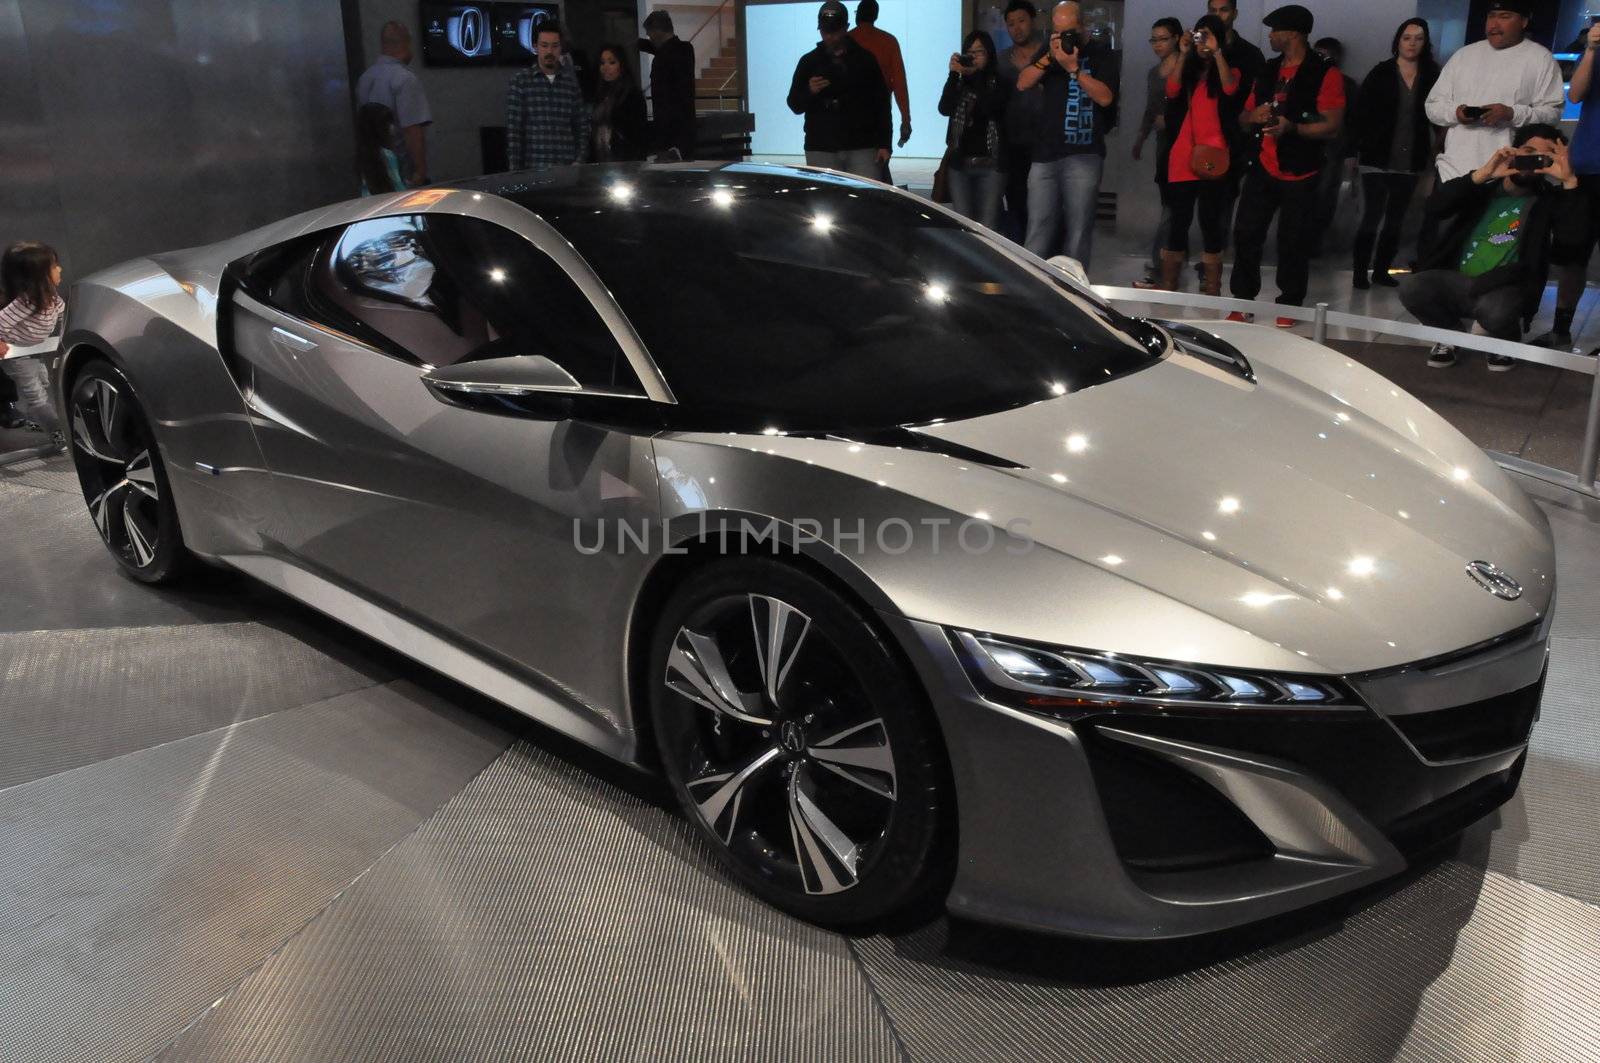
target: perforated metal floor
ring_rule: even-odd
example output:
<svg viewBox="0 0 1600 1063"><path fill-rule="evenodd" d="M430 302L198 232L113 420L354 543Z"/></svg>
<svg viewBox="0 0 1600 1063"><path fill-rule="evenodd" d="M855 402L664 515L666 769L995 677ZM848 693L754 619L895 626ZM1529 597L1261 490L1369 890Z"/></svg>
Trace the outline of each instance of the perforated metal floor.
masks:
<svg viewBox="0 0 1600 1063"><path fill-rule="evenodd" d="M726 880L654 786L244 581L225 578L189 593L154 593L121 577L103 552L60 462L27 462L0 474L0 1060L877 1059L1600 1060L1600 509L1538 485L1557 532L1562 584L1547 697L1520 796L1435 863L1359 898L1223 938L1159 948L1089 945L942 921L904 935L845 939L777 915Z"/></svg>

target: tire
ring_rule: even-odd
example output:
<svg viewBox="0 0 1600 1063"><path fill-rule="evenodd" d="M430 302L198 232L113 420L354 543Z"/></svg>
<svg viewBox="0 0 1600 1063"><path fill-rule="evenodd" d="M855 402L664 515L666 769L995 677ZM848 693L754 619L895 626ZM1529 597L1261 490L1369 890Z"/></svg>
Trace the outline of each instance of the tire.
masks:
<svg viewBox="0 0 1600 1063"><path fill-rule="evenodd" d="M85 501L103 541L126 574L151 585L171 583L188 569L191 558L185 549L168 477L147 418L124 375L109 360L95 358L83 363L73 376L67 395L67 440Z"/></svg>
<svg viewBox="0 0 1600 1063"><path fill-rule="evenodd" d="M700 569L666 601L655 629L650 656L650 700L653 728L664 773L684 811L736 878L766 902L818 925L841 930L865 929L893 919L920 917L947 885L949 828L954 817L948 763L925 693L882 635L849 601L802 570L774 561L738 558Z"/></svg>

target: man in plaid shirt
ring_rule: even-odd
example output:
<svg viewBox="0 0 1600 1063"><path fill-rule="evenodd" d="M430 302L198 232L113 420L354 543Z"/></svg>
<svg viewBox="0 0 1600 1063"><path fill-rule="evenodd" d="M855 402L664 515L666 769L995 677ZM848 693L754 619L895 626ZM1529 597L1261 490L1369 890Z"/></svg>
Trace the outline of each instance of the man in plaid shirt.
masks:
<svg viewBox="0 0 1600 1063"><path fill-rule="evenodd" d="M510 170L538 169L583 162L588 158L590 139L590 114L573 70L562 64L562 40L560 27L547 21L537 29L536 44L537 66L521 72L512 80L507 99L507 151Z"/></svg>

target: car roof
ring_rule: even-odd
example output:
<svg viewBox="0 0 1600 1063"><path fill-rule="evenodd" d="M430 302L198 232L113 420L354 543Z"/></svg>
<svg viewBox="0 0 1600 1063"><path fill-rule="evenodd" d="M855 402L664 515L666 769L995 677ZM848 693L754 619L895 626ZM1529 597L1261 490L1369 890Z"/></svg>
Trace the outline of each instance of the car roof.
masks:
<svg viewBox="0 0 1600 1063"><path fill-rule="evenodd" d="M823 183L865 191L893 191L882 184L838 172L800 166L739 161L698 163L577 165L488 175L450 184L445 187L505 197L538 214L542 210L610 200L619 185L624 185L654 203L665 204L678 200L686 204L702 198L708 186L751 188L766 191Z"/></svg>

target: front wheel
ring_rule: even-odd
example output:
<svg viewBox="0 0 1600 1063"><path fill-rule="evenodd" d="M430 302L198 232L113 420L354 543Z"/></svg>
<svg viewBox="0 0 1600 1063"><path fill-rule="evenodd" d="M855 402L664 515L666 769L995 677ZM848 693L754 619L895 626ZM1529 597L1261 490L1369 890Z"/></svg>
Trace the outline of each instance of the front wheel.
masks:
<svg viewBox="0 0 1600 1063"><path fill-rule="evenodd" d="M168 479L147 418L122 373L106 359L96 358L82 365L73 379L68 402L68 443L88 510L107 548L126 572L143 582L155 584L171 582L185 567L188 560Z"/></svg>
<svg viewBox="0 0 1600 1063"><path fill-rule="evenodd" d="M915 911L944 885L944 836L952 805L944 749L921 688L873 625L831 588L791 566L760 560L729 560L700 571L668 600L656 630L651 654L651 710L664 771L683 808L739 880L769 903L818 924L841 929L860 928Z"/></svg>

